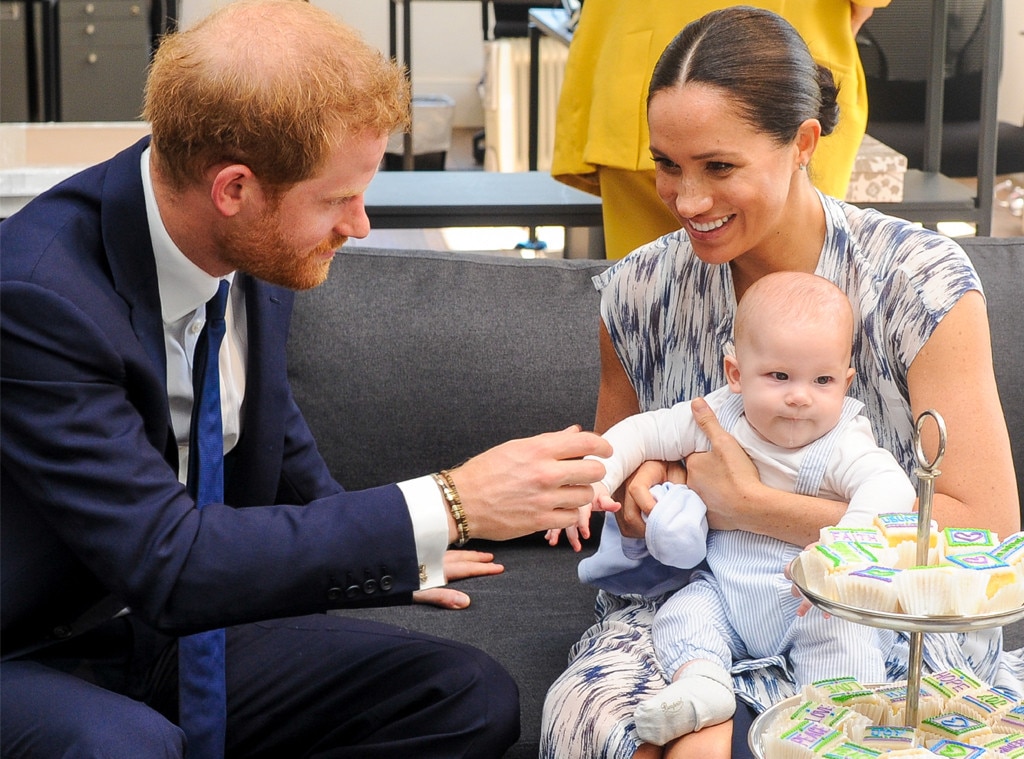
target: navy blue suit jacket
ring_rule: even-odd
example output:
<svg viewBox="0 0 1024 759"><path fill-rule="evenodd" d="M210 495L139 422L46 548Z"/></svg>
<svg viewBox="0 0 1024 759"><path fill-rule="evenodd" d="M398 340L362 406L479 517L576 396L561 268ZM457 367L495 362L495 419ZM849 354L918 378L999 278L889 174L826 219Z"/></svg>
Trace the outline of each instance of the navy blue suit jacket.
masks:
<svg viewBox="0 0 1024 759"><path fill-rule="evenodd" d="M240 274L235 283L245 291L248 337L247 384L240 441L226 460L225 505L211 504L199 512L176 476L177 452L168 409L163 329L153 250L149 238L139 164L147 139L45 193L0 226L0 352L0 413L2 417L2 506L0 512L0 635L5 652L75 633L98 605L127 606L148 625L172 635L255 620L314 612L351 603L406 601L420 582L412 529L404 498L396 485L348 493L332 479L289 388L285 350L293 293Z"/></svg>

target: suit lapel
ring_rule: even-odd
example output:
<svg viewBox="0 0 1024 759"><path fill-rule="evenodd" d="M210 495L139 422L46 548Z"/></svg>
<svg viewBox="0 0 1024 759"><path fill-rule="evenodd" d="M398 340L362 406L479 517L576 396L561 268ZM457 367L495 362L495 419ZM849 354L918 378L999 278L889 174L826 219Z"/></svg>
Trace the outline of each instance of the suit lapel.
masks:
<svg viewBox="0 0 1024 759"><path fill-rule="evenodd" d="M166 378L166 365L159 291L154 254L148 228L145 200L140 170L141 154L150 141L148 137L111 159L103 185L101 228L115 289L130 307L132 327L160 375Z"/></svg>

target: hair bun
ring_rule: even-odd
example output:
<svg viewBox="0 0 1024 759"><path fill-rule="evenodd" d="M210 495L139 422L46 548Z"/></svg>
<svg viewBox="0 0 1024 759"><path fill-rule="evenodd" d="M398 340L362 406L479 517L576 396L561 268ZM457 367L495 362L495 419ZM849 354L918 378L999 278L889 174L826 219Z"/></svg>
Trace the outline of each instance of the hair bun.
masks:
<svg viewBox="0 0 1024 759"><path fill-rule="evenodd" d="M821 125L821 135L826 136L832 133L838 124L839 116L839 106L837 100L839 88L835 81L833 73L828 67L818 65L818 82L820 93L820 104L818 118Z"/></svg>

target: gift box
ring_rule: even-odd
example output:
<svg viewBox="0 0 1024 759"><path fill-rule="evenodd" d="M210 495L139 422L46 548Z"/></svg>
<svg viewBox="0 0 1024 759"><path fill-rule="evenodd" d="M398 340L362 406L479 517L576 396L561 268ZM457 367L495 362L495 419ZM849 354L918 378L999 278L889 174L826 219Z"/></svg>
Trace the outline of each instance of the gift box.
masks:
<svg viewBox="0 0 1024 759"><path fill-rule="evenodd" d="M850 179L846 200L855 203L897 203L903 201L904 181L908 163L906 157L866 133L856 157Z"/></svg>

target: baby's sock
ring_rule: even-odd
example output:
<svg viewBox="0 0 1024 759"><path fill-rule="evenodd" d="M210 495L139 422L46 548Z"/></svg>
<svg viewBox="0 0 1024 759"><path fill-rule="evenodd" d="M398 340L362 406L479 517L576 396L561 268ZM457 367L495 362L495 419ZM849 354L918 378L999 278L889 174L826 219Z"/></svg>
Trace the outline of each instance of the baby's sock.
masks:
<svg viewBox="0 0 1024 759"><path fill-rule="evenodd" d="M635 715L638 736L645 742L661 746L678 737L727 720L732 717L736 706L731 676L723 667L711 661L697 660L687 665L682 671L680 677L655 696L638 705Z"/></svg>

